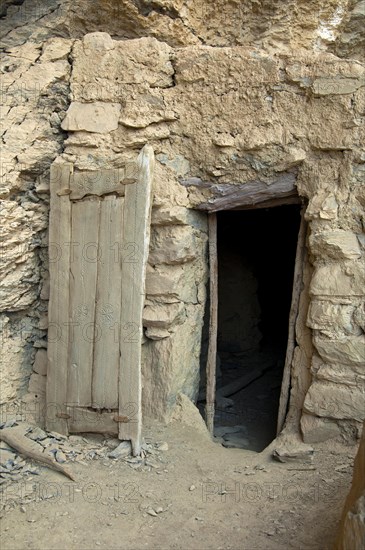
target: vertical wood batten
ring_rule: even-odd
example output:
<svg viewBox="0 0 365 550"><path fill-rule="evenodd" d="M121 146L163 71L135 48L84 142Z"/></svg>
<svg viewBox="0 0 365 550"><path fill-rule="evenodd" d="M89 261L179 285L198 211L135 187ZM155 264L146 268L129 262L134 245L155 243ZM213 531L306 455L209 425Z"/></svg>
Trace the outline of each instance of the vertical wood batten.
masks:
<svg viewBox="0 0 365 550"><path fill-rule="evenodd" d="M101 204L99 235L99 251L98 270L96 290L96 303L95 322L100 337L95 338L92 389L92 401L95 408L118 409L119 342L120 332L120 320L122 300L121 289L121 261L120 256L122 236L124 198L112 196L106 196Z"/></svg>
<svg viewBox="0 0 365 550"><path fill-rule="evenodd" d="M210 306L209 329L209 336L208 353L206 369L206 378L207 382L206 395L206 421L209 432L213 435L214 427L215 400L216 380L217 333L218 317L218 267L217 244L217 216L215 212L208 215L209 241L209 259L210 281Z"/></svg>
<svg viewBox="0 0 365 550"><path fill-rule="evenodd" d="M277 424L277 434L279 434L283 427L286 415L287 407L289 399L290 388L291 366L294 355L295 345L296 341L295 336L295 326L299 311L299 307L300 297L303 286L303 268L304 264L307 229L307 223L304 218L305 208L303 207L301 211L301 221L298 236L293 281L292 299L289 316L288 331L288 341L282 381Z"/></svg>
<svg viewBox="0 0 365 550"><path fill-rule="evenodd" d="M50 174L50 213L49 236L49 261L50 287L48 340L47 397L46 422L47 429L64 434L68 433L66 404L67 400L67 369L69 353L69 291L71 227L71 205L68 195L62 195L64 189L68 189L73 169L72 164L52 164Z"/></svg>
<svg viewBox="0 0 365 550"><path fill-rule="evenodd" d="M92 377L94 342L100 335L95 324L95 304L98 257L99 252L98 245L100 214L100 200L89 199L84 201L77 201L72 204L71 229L72 246L70 262L70 316L72 335L70 339L70 355L68 367L68 387L67 396L70 403L87 407L92 406Z"/></svg>
<svg viewBox="0 0 365 550"><path fill-rule="evenodd" d="M152 200L152 183L154 163L154 155L152 147L145 145L138 158L139 175L137 183L126 186L123 223L122 292L123 301L121 315L120 356L119 379L119 417L127 417L127 421L119 423L119 439L131 441L134 456L139 454L141 442L142 405L141 400L142 389L141 384L141 366L142 320L145 292L145 277L149 248L150 223Z"/></svg>

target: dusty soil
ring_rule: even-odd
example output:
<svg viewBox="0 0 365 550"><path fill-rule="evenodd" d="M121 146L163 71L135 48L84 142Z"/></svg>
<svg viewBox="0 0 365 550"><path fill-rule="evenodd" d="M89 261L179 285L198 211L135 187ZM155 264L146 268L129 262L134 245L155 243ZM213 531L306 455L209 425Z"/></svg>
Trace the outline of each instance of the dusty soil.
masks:
<svg viewBox="0 0 365 550"><path fill-rule="evenodd" d="M68 464L77 478L75 483L46 468L40 468L40 475L4 488L1 535L2 550L31 549L192 549L214 549L271 550L292 548L325 550L332 548L343 503L349 489L355 448L336 444L317 445L312 464L296 462L280 463L273 461L266 450L259 454L248 450L224 448L192 428L176 422L167 426L155 424L144 427L145 440L155 445L167 441L168 449L159 451L150 457L154 466L132 464L123 459L116 460L95 457ZM104 443L88 436L87 441L97 447Z"/></svg>

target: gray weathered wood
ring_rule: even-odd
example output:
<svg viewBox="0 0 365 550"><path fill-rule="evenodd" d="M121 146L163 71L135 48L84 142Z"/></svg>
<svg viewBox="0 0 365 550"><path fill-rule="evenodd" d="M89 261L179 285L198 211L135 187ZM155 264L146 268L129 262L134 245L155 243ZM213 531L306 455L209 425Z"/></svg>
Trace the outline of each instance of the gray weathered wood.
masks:
<svg viewBox="0 0 365 550"><path fill-rule="evenodd" d="M56 470L60 472L70 479L75 481L73 474L65 467L53 460L50 455L43 453L43 448L39 444L27 437L19 430L20 426L13 428L0 429L0 441L3 441L24 456Z"/></svg>
<svg viewBox="0 0 365 550"><path fill-rule="evenodd" d="M98 256L100 252L98 247L100 203L98 199L90 198L72 204L72 220L71 224L72 230L70 266L70 355L68 365L68 387L67 394L68 402L76 405L91 406L92 400L92 373L94 340L100 336L95 328L95 304Z"/></svg>
<svg viewBox="0 0 365 550"><path fill-rule="evenodd" d="M138 157L139 174L137 183L126 187L123 226L122 285L122 293L123 299L121 317L119 390L119 415L129 417L129 422L119 422L119 438L125 440L131 440L133 453L137 455L140 451L141 437L141 365L142 315L144 303L145 283L145 276L149 247L150 224L152 195L152 184L154 161L153 149L149 146L145 146Z"/></svg>
<svg viewBox="0 0 365 550"><path fill-rule="evenodd" d="M289 396L291 367L295 348L295 325L299 310L300 295L303 287L303 270L307 231L307 224L304 218L305 209L303 208L301 212L301 220L297 244L294 272L292 296L291 306L289 315L288 332L288 340L283 374L277 424L277 434L282 430L285 418Z"/></svg>
<svg viewBox="0 0 365 550"><path fill-rule="evenodd" d="M135 162L129 162L126 166L113 169L106 169L94 171L85 171L75 172L70 182L70 198L73 200L82 198L87 195L94 195L101 196L110 193L116 193L122 196L125 194L125 185L133 183L137 181L137 176L138 168ZM60 192L67 193L67 187Z"/></svg>
<svg viewBox="0 0 365 550"><path fill-rule="evenodd" d="M61 189L69 187L72 170L72 164L53 164L51 168L50 181L50 190L51 194L50 203L49 250L50 295L49 306L48 355L47 386L47 400L46 423L48 429L67 434L67 421L61 416L66 412L67 390L67 368L69 348L69 334L68 330L69 314L69 276L71 229L71 206L68 196L60 196L56 193Z"/></svg>
<svg viewBox="0 0 365 550"><path fill-rule="evenodd" d="M103 433L117 435L118 433L118 422L114 419L117 415L117 411L99 411L81 407L68 407L67 411L70 417L69 420L69 429L70 433L80 433L84 432L97 433Z"/></svg>
<svg viewBox="0 0 365 550"><path fill-rule="evenodd" d="M214 427L215 396L216 380L217 335L218 321L218 267L217 244L217 217L215 213L209 215L208 223L209 233L209 258L210 280L210 306L209 329L209 335L208 352L206 370L206 379L207 383L206 394L206 421L209 432L213 435Z"/></svg>
<svg viewBox="0 0 365 550"><path fill-rule="evenodd" d="M96 311L95 315L96 329L100 334L100 338L95 338L92 389L93 407L118 409L119 346L121 306L122 302L121 289L121 257L120 259L122 241L124 197L107 196L101 203L99 234L99 253L96 298Z"/></svg>
<svg viewBox="0 0 365 550"><path fill-rule="evenodd" d="M51 281L50 326L53 337L49 345L49 364L47 398L47 427L62 433L86 431L119 434L119 438L131 440L134 454L139 453L141 432L141 352L145 273L148 254L151 201L151 189L154 158L152 148L145 146L136 163L128 163L123 170L104 170L97 173L79 173L72 177L72 164L54 165L52 169L51 198L50 255L58 256L50 266Z"/></svg>
<svg viewBox="0 0 365 550"><path fill-rule="evenodd" d="M277 179L270 183L259 181L251 181L244 184L214 184L200 180L198 177L180 181L183 185L189 187L189 193L194 202L194 193L192 188L196 187L200 194L200 189L208 189L212 197L207 201L196 205L195 208L210 212L214 212L231 209L249 207L254 207L268 201L288 198L297 196L296 183L296 174L293 172L287 172L278 177Z"/></svg>

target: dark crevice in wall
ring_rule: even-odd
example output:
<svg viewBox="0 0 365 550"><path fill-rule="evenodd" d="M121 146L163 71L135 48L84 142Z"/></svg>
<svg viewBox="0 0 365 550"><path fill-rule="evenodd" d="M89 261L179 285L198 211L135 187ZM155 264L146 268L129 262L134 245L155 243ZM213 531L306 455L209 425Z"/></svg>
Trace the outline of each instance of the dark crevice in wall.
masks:
<svg viewBox="0 0 365 550"><path fill-rule="evenodd" d="M155 2L151 1L146 2L143 0L133 0L132 4L133 3L138 10L141 15L147 17L153 12L170 17L172 19L176 19L180 18L179 12L174 7L169 8L162 6Z"/></svg>

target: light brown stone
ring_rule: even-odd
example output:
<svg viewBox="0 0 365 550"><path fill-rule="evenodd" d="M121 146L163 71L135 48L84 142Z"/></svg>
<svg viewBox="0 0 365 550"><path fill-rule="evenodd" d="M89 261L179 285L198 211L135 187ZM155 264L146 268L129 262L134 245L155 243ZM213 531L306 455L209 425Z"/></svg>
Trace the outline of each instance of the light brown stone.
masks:
<svg viewBox="0 0 365 550"><path fill-rule="evenodd" d="M301 418L300 425L304 443L312 444L322 442L331 439L340 435L340 429L336 422L310 415L304 413Z"/></svg>
<svg viewBox="0 0 365 550"><path fill-rule="evenodd" d="M149 261L150 265L169 264L175 265L193 261L197 256L197 248L194 242L195 236L190 228L183 226L176 226L172 229L169 227L161 226L152 234Z"/></svg>
<svg viewBox="0 0 365 550"><path fill-rule="evenodd" d="M118 129L118 121L121 108L120 104L114 103L106 103L100 102L86 103L72 102L68 110L66 116L61 125L63 130L72 131L84 131L96 133L106 133Z"/></svg>
<svg viewBox="0 0 365 550"><path fill-rule="evenodd" d="M352 366L340 364L321 364L316 372L316 378L320 380L326 380L330 382L351 386L364 387L365 383L365 370L362 365L356 366Z"/></svg>
<svg viewBox="0 0 365 550"><path fill-rule="evenodd" d="M146 305L143 311L143 326L148 328L151 327L162 329L170 328L177 324L181 324L184 320L185 312L183 305L180 303L175 303L171 304L156 304L152 306Z"/></svg>
<svg viewBox="0 0 365 550"><path fill-rule="evenodd" d="M193 225L194 221L194 216L192 215L192 211L186 208L178 206L173 206L169 207L165 207L153 208L152 213L152 217L151 221L152 225Z"/></svg>
<svg viewBox="0 0 365 550"><path fill-rule="evenodd" d="M145 332L145 336L149 339L154 340L161 340L170 337L171 333L168 330L160 328L152 327L148 327Z"/></svg>
<svg viewBox="0 0 365 550"><path fill-rule="evenodd" d="M361 252L358 240L356 236L353 232L340 230L331 230L313 234L310 236L309 241L311 252L318 257L328 257L338 260L342 258L345 259L357 259L361 257Z"/></svg>
<svg viewBox="0 0 365 550"><path fill-rule="evenodd" d="M304 411L320 417L326 417L338 419L354 419L360 421L364 420L365 416L365 394L364 387L351 387L337 384L315 381L310 387L304 401Z"/></svg>
<svg viewBox="0 0 365 550"><path fill-rule="evenodd" d="M314 335L314 344L320 356L325 362L336 363L341 363L349 365L357 365L365 367L365 335L345 337L338 339L321 338L316 332Z"/></svg>
<svg viewBox="0 0 365 550"><path fill-rule="evenodd" d="M313 300L310 304L308 313L307 324L310 328L319 330L327 336L332 336L348 334L360 334L359 327L355 322L354 315L355 307L351 305L340 304L336 304L326 301Z"/></svg>
<svg viewBox="0 0 365 550"><path fill-rule="evenodd" d="M315 95L319 96L334 95L350 94L354 93L357 89L365 85L364 78L355 79L353 78L344 78L339 77L335 78L318 78L313 81L312 85L312 89Z"/></svg>
<svg viewBox="0 0 365 550"><path fill-rule="evenodd" d="M166 296L174 298L178 300L179 295L178 290L179 273L174 273L164 274L157 272L147 272L146 277L146 292L147 296L154 297L161 297Z"/></svg>
<svg viewBox="0 0 365 550"><path fill-rule="evenodd" d="M365 269L362 262L348 262L343 264L335 264L318 266L315 270L310 287L310 293L315 296L363 296L365 293Z"/></svg>

